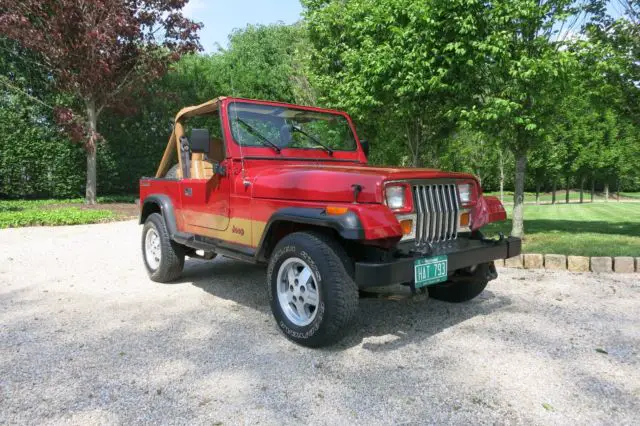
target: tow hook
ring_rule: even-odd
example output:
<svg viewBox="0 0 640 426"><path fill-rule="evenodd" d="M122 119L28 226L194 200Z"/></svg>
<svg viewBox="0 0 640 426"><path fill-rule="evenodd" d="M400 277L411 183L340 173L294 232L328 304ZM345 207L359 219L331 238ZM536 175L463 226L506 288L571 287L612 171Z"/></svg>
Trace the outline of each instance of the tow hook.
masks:
<svg viewBox="0 0 640 426"><path fill-rule="evenodd" d="M497 239L485 238L484 235L481 239L482 242L491 243L497 244L502 242L505 238L504 234L501 232L499 232L499 235Z"/></svg>

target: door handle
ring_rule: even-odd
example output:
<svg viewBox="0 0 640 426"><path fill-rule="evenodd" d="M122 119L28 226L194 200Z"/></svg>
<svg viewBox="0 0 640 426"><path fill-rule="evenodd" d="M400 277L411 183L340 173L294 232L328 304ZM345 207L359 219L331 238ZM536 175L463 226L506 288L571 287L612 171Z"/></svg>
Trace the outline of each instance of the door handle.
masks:
<svg viewBox="0 0 640 426"><path fill-rule="evenodd" d="M190 187L184 189L184 195L190 197L192 196L192 188Z"/></svg>

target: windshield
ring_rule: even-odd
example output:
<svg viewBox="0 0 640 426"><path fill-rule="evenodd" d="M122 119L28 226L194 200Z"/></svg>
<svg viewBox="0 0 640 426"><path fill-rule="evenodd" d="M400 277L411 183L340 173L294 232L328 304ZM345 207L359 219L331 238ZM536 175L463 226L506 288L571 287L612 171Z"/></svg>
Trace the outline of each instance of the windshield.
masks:
<svg viewBox="0 0 640 426"><path fill-rule="evenodd" d="M334 151L355 151L357 146L347 119L341 115L297 109L279 106L271 106L248 103L234 102L229 105L229 118L234 140L244 147L269 147L278 152L287 148L302 149L312 149L323 150L330 154Z"/></svg>

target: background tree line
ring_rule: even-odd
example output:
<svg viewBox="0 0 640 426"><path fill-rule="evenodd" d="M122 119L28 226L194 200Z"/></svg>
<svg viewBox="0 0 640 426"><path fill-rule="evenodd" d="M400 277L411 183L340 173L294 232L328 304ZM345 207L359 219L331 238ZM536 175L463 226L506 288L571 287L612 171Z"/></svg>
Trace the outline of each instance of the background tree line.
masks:
<svg viewBox="0 0 640 426"><path fill-rule="evenodd" d="M377 164L432 167L471 172L478 176L486 190L514 189L514 235L523 234L522 205L524 190L540 192L572 187L586 191L640 190L640 173L633 160L640 155L640 1L486 0L303 0L304 18L295 25L249 26L231 33L228 46L210 54L197 53L197 25L181 17L178 10L186 1L165 3L175 9L175 20L158 21L164 14L154 14L162 2L140 2L150 7L146 25L153 29L162 24L177 41L160 43L143 31L130 36L128 48L136 47L135 54L116 43L115 51L130 55L113 66L118 72L103 72L98 92L90 85L59 84L68 80L79 82L58 71L74 57L68 53L63 61L37 43L26 43L23 32L8 28L10 13L0 17L0 195L7 197L67 197L86 192L88 197L87 157L95 145L98 192L111 194L136 192L138 177L154 173L171 129L172 118L180 107L227 95L327 106L347 110L355 120L361 136L372 142L371 162ZM103 100L97 118L86 110L90 97ZM78 75L103 66L99 59L79 67ZM124 0L111 0L112 5L135 4ZM117 102L107 95L117 89ZM61 112L69 111L66 121L60 119ZM88 37L81 27L76 37ZM123 70L129 83L121 85ZM34 10L21 11L29 19ZM109 29L111 37L123 29ZM5 11L16 7L6 1ZM133 59L136 65L121 69Z"/></svg>

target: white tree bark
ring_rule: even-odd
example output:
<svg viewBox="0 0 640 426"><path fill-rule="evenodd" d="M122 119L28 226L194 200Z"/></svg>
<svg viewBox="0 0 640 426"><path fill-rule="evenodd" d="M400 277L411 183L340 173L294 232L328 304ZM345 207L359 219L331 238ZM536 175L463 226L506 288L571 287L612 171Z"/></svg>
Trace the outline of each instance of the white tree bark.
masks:
<svg viewBox="0 0 640 426"><path fill-rule="evenodd" d="M515 185L514 198L514 203L511 235L517 237L522 238L524 235L524 214L523 210L525 177L527 160L526 152L524 153L518 153L516 157Z"/></svg>
<svg viewBox="0 0 640 426"><path fill-rule="evenodd" d="M504 203L504 182L505 178L504 173L504 158L502 150L500 150L499 153L499 168L500 176L499 180L500 192L500 197L501 203L505 204Z"/></svg>

